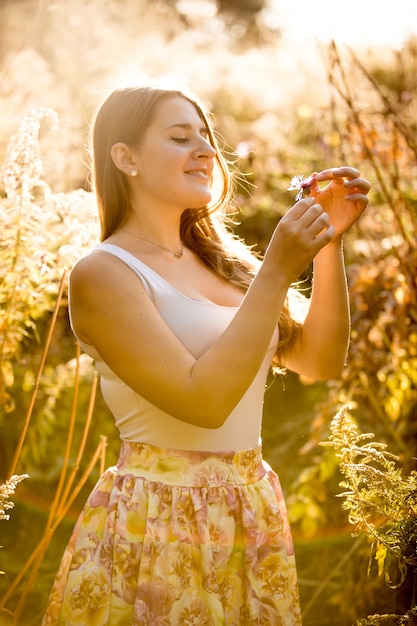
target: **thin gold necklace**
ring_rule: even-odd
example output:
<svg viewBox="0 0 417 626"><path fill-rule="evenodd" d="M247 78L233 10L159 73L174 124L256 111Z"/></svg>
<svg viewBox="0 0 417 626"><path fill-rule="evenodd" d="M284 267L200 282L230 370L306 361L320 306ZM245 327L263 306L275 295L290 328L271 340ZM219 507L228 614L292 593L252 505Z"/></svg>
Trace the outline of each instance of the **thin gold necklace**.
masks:
<svg viewBox="0 0 417 626"><path fill-rule="evenodd" d="M132 232L124 230L120 230L117 232L128 234L136 237L146 242L156 246L163 250L170 252L176 258L180 258L183 256L184 246L183 241L181 244L181 249L177 252L176 252L169 248L157 243L142 236L136 234Z"/></svg>

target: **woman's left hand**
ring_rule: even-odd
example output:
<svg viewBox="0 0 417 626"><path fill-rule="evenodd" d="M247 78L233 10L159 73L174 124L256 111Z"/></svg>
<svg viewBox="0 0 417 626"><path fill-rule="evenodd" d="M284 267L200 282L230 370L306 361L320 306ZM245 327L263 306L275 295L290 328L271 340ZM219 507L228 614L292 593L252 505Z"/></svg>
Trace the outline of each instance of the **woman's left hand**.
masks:
<svg viewBox="0 0 417 626"><path fill-rule="evenodd" d="M313 174L309 197L315 197L315 202L321 205L324 211L329 214L330 222L335 230L334 240L340 238L360 217L366 208L369 202L368 195L371 185L369 181L360 177L360 173L357 169L349 167L334 168L328 169ZM332 181L322 189L320 189L319 183L327 181Z"/></svg>

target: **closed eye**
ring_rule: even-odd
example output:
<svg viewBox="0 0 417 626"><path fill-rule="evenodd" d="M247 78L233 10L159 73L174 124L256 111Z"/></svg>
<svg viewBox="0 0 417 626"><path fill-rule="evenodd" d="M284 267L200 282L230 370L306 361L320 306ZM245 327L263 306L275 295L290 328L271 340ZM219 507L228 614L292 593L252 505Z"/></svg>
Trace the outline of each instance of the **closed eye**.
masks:
<svg viewBox="0 0 417 626"><path fill-rule="evenodd" d="M185 137L171 137L172 140L178 143L185 143L189 141L189 139Z"/></svg>

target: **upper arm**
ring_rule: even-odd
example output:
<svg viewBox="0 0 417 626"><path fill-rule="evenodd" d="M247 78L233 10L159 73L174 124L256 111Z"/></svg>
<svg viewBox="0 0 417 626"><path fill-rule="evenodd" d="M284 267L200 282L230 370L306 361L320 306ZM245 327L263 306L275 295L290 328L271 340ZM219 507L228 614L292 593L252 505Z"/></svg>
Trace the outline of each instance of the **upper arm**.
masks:
<svg viewBox="0 0 417 626"><path fill-rule="evenodd" d="M280 356L280 362L286 368L300 375L313 380L330 380L340 376L346 361L347 343L345 338L338 338L325 323L316 317L308 315L299 330L293 343Z"/></svg>
<svg viewBox="0 0 417 626"><path fill-rule="evenodd" d="M306 373L311 369L311 359L307 360L305 352L303 348L303 340L302 336L303 332L303 326L298 331L294 340L289 347L283 349L279 356L279 362L284 368L303 376L311 377L311 374Z"/></svg>
<svg viewBox="0 0 417 626"><path fill-rule="evenodd" d="M306 363L305 351L303 345L303 339L304 325L309 312L310 299L302 292L295 288L290 288L287 295L285 311L286 318L284 327L291 326L291 328L286 332L291 334L282 347L279 347L277 358L279 365L298 374L305 375Z"/></svg>

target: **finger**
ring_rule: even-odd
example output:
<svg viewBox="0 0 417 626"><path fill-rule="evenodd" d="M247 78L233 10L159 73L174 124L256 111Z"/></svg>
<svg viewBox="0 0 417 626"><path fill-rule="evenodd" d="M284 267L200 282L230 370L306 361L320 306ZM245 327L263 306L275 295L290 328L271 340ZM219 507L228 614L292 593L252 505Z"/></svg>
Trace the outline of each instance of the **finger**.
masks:
<svg viewBox="0 0 417 626"><path fill-rule="evenodd" d="M359 177L360 173L356 168L348 167L342 167L338 168L332 168L320 171L315 177L315 180L319 182L325 181L332 180L345 177L351 179Z"/></svg>
<svg viewBox="0 0 417 626"><path fill-rule="evenodd" d="M288 211L287 215L292 215L290 216L297 220L304 215L304 213L315 203L314 198L307 197L300 200Z"/></svg>
<svg viewBox="0 0 417 626"><path fill-rule="evenodd" d="M371 187L371 183L367 180L362 178L354 178L345 182L344 185L346 188L355 189L355 188L359 190L364 194L368 193Z"/></svg>
<svg viewBox="0 0 417 626"><path fill-rule="evenodd" d="M329 228L333 229L333 226L330 225L330 218L327 213L323 212L310 224L307 230L312 238L314 239L321 235L329 230Z"/></svg>
<svg viewBox="0 0 417 626"><path fill-rule="evenodd" d="M369 199L366 195L359 193L356 193L349 195L345 198L347 201L355 203L361 207L365 208L367 207L369 203Z"/></svg>
<svg viewBox="0 0 417 626"><path fill-rule="evenodd" d="M324 212L322 206L316 203L310 206L300 217L298 221L302 227L307 229L318 222L322 229L329 220L328 214Z"/></svg>
<svg viewBox="0 0 417 626"><path fill-rule="evenodd" d="M328 243L332 240L336 232L334 227L330 223L327 228L323 229L315 236L314 241L314 245L316 248L316 252L317 252Z"/></svg>

